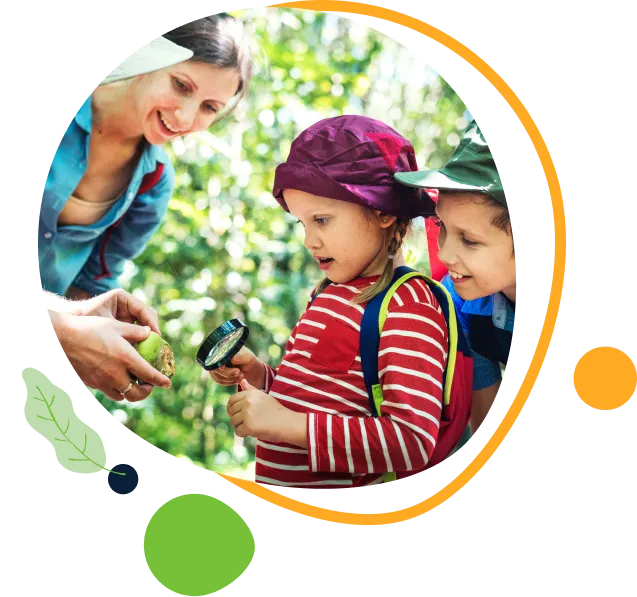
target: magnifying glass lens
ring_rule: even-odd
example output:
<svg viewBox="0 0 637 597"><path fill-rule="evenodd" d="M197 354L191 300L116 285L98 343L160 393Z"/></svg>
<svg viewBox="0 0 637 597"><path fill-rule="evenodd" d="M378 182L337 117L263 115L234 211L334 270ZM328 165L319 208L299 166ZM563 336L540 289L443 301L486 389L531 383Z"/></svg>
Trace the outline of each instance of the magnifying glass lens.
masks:
<svg viewBox="0 0 637 597"><path fill-rule="evenodd" d="M216 329L204 340L199 349L196 356L196 360L205 370L210 371L225 365L229 365L233 357L239 352L249 336L249 328L240 320L235 318L225 322Z"/></svg>
<svg viewBox="0 0 637 597"><path fill-rule="evenodd" d="M208 355L205 361L206 366L211 366L223 359L230 351L238 340L242 338L244 332L241 328L231 332L220 340L213 348Z"/></svg>

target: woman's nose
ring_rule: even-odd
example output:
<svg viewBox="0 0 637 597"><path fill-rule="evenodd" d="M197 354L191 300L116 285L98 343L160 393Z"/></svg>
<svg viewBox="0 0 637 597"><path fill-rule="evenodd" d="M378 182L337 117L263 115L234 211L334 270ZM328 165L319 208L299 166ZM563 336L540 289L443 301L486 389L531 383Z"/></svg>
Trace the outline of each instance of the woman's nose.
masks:
<svg viewBox="0 0 637 597"><path fill-rule="evenodd" d="M187 102L182 105L175 110L175 116L178 122L180 129L185 130L192 128L193 123L195 119L197 112L197 106L192 102Z"/></svg>

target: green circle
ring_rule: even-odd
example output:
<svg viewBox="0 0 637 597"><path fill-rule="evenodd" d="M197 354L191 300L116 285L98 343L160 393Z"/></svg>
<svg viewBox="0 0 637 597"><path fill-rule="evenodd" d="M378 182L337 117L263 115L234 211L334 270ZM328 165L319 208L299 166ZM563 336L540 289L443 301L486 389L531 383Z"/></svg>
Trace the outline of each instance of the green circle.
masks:
<svg viewBox="0 0 637 597"><path fill-rule="evenodd" d="M255 547L254 539L246 523L234 510L222 502L209 496L197 494L189 494L172 499L157 510L148 524L144 539L144 548L146 560L151 571L158 581L170 590L183 595L196 596L206 595L222 589L238 578L245 570L253 558Z"/></svg>

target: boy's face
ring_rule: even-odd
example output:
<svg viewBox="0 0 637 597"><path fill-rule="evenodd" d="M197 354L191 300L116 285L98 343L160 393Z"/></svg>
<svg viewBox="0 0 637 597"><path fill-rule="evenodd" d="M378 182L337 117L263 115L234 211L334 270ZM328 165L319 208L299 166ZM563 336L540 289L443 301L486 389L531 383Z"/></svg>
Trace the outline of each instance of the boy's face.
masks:
<svg viewBox="0 0 637 597"><path fill-rule="evenodd" d="M492 221L503 213L499 206L486 201L482 194L466 193L451 194L441 193L436 208L437 215L441 221L439 240L439 259L448 269L456 291L463 300L471 300L502 291L509 299L515 302L516 277L515 270L515 257L513 251L513 239L510 233L494 225Z"/></svg>
<svg viewBox="0 0 637 597"><path fill-rule="evenodd" d="M346 283L360 276L371 276L381 274L387 261L387 252L385 248L385 231L396 219L392 216L384 216L371 211L367 214L356 204L318 196L294 189L285 189L283 194L290 213L303 224L305 231L305 245L329 280L336 283Z"/></svg>

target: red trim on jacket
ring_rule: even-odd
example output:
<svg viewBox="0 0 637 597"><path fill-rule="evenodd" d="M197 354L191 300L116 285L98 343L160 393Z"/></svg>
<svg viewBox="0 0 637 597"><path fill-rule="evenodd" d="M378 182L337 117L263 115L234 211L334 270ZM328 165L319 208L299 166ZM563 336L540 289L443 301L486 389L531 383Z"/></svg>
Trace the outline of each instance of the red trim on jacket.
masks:
<svg viewBox="0 0 637 597"><path fill-rule="evenodd" d="M95 282L112 275L107 265L105 255L107 246L115 230L120 224L127 212L125 212L117 221L106 230L100 252L100 261L102 272L98 275L94 277ZM164 164L158 162L156 170L145 175L136 196L137 197L151 190L159 181L163 174L164 168Z"/></svg>

